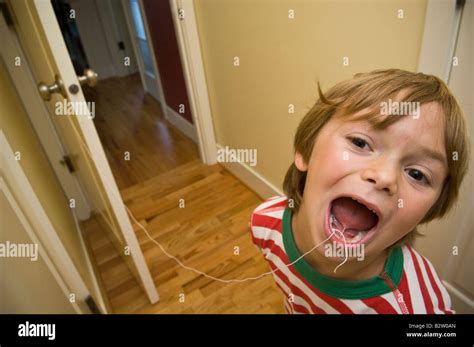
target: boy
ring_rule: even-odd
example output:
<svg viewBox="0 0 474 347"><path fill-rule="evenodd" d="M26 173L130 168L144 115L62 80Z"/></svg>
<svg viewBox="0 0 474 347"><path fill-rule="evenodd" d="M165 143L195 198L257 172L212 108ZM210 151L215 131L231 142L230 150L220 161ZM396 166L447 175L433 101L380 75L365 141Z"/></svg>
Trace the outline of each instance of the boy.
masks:
<svg viewBox="0 0 474 347"><path fill-rule="evenodd" d="M443 81L434 76L393 69L354 75L353 79L338 84L324 94L319 90L320 98L300 123L295 136L295 158L285 177L284 188L286 196L270 198L255 209L250 222L253 241L262 251L272 270L277 284L285 295L285 306L288 313L377 313L381 314L434 313L453 313L449 296L430 262L410 247L419 225L444 216L454 204L467 167L469 143L462 111Z"/></svg>

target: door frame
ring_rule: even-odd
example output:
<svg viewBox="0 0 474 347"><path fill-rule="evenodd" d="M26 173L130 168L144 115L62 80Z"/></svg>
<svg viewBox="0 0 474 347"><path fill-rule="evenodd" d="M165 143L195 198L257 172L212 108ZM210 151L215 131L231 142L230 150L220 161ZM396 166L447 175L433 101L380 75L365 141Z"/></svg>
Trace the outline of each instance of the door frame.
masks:
<svg viewBox="0 0 474 347"><path fill-rule="evenodd" d="M55 278L66 297L70 298L70 294L75 294L76 301L71 303L76 313L91 313L85 301L91 294L58 235L22 168L15 158L15 154L2 130L0 130L0 150L1 173L6 178L0 177L0 186L26 230L32 242L38 244L42 258ZM94 298L98 300L98 304L104 313L108 313L93 273L91 275L95 288ZM89 271L91 265L87 257Z"/></svg>
<svg viewBox="0 0 474 347"><path fill-rule="evenodd" d="M194 8L193 0L168 0L170 4L177 41L183 67L183 71L193 119L198 139L198 144L201 160L208 165L214 165L217 161L217 146L209 97L201 49L201 45ZM179 10L184 11L184 19L179 18Z"/></svg>

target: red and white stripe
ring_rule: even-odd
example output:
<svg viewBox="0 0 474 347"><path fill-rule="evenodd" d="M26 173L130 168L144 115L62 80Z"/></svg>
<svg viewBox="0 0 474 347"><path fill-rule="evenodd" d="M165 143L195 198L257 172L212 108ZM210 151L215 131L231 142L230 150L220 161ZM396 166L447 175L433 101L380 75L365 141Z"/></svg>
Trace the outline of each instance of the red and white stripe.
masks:
<svg viewBox="0 0 474 347"><path fill-rule="evenodd" d="M255 244L263 253L272 270L276 283L285 295L285 307L288 313L345 314L383 314L390 313L395 314L408 313L453 313L449 296L441 281L430 263L409 246L403 246L404 269L401 282L396 292L402 295L404 303L400 305L393 291L376 297L362 299L341 299L326 294L314 287L299 274L295 268L291 265L284 249L282 233L282 222L283 214L287 204L287 198L278 196L269 199L255 209L250 221L252 237Z"/></svg>

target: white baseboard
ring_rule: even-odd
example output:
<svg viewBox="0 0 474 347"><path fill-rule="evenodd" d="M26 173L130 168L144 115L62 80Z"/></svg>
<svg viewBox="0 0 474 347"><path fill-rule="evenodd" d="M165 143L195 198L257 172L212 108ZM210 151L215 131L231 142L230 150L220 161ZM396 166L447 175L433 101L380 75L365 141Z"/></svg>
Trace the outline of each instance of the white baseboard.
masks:
<svg viewBox="0 0 474 347"><path fill-rule="evenodd" d="M219 162L223 166L262 198L265 199L278 195L283 195L283 192L267 180L246 163L238 162ZM217 144L218 150L224 150L224 146Z"/></svg>
<svg viewBox="0 0 474 347"><path fill-rule="evenodd" d="M194 125L193 125L180 115L173 109L166 105L167 115L167 120L177 128L186 136L192 140L196 143L198 143L198 138L196 130Z"/></svg>

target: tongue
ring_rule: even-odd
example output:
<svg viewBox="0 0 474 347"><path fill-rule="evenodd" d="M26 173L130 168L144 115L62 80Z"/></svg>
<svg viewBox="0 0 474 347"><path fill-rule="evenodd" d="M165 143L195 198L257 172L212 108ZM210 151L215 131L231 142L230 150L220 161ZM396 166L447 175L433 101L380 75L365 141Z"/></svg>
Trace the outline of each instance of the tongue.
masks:
<svg viewBox="0 0 474 347"><path fill-rule="evenodd" d="M333 201L332 206L332 213L348 232L350 231L355 234L359 231L365 231L371 229L376 224L378 220L377 216L363 205L350 198L342 197Z"/></svg>

